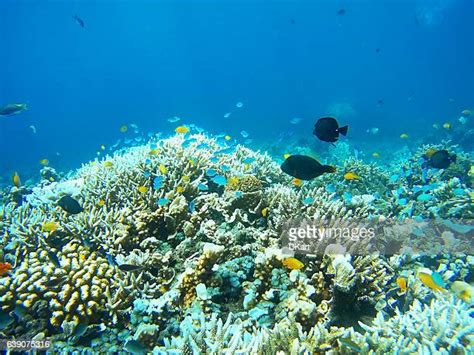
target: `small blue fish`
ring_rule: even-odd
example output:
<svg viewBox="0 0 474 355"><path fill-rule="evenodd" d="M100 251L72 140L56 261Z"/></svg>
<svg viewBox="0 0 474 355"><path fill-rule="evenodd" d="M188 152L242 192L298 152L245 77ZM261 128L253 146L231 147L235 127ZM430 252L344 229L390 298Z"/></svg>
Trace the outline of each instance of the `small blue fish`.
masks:
<svg viewBox="0 0 474 355"><path fill-rule="evenodd" d="M236 191L235 193L235 197L238 198L242 197L243 193L240 191Z"/></svg>
<svg viewBox="0 0 474 355"><path fill-rule="evenodd" d="M220 175L216 175L212 180L214 183L220 186L223 186L227 184L227 180L224 176Z"/></svg>
<svg viewBox="0 0 474 355"><path fill-rule="evenodd" d="M167 119L167 121L171 123L174 123L180 121L181 118L177 116L174 116Z"/></svg>
<svg viewBox="0 0 474 355"><path fill-rule="evenodd" d="M163 187L164 177L162 176L156 176L153 182L153 187L156 191L157 190Z"/></svg>
<svg viewBox="0 0 474 355"><path fill-rule="evenodd" d="M247 138L249 137L249 133L244 130L243 129L240 133L243 138Z"/></svg>
<svg viewBox="0 0 474 355"><path fill-rule="evenodd" d="M244 143L244 144L248 145L252 143L253 141L253 140L249 138L245 140Z"/></svg>
<svg viewBox="0 0 474 355"><path fill-rule="evenodd" d="M343 196L342 196L346 202L350 203L352 200L352 194L348 192L344 192Z"/></svg>
<svg viewBox="0 0 474 355"><path fill-rule="evenodd" d="M180 145L184 148L187 148L188 147L193 143L197 141L197 139L195 138L190 138L185 140L184 140L182 144Z"/></svg>
<svg viewBox="0 0 474 355"><path fill-rule="evenodd" d="M147 158L146 160L145 158L145 164L150 165L152 163L151 159Z"/></svg>
<svg viewBox="0 0 474 355"><path fill-rule="evenodd" d="M150 143L149 146L150 150L153 150L157 148L157 147L156 143Z"/></svg>
<svg viewBox="0 0 474 355"><path fill-rule="evenodd" d="M222 165L221 168L222 171L224 172L228 172L232 169L230 167L226 165Z"/></svg>
<svg viewBox="0 0 474 355"><path fill-rule="evenodd" d="M106 254L106 258L109 264L109 265L113 266L117 265L115 261L115 260L111 254L107 253Z"/></svg>
<svg viewBox="0 0 474 355"><path fill-rule="evenodd" d="M151 176L151 173L148 171L144 171L144 177L147 178Z"/></svg>
<svg viewBox="0 0 474 355"><path fill-rule="evenodd" d="M411 176L413 172L412 169L408 169L409 170L406 170L404 175L406 176L404 177L409 177Z"/></svg>
<svg viewBox="0 0 474 355"><path fill-rule="evenodd" d="M414 221L419 222L423 222L423 217L418 215L416 216L414 216L413 219Z"/></svg>
<svg viewBox="0 0 474 355"><path fill-rule="evenodd" d="M157 201L157 205L161 207L164 206L170 202L170 200L166 198L161 198Z"/></svg>
<svg viewBox="0 0 474 355"><path fill-rule="evenodd" d="M210 149L210 148L209 144L205 143L201 143L195 147L197 148L195 149Z"/></svg>
<svg viewBox="0 0 474 355"><path fill-rule="evenodd" d="M398 200L398 204L401 206L403 206L407 205L408 201L406 198L401 198Z"/></svg>
<svg viewBox="0 0 474 355"><path fill-rule="evenodd" d="M423 190L422 186L416 185L412 188L413 193L414 192L415 193L419 192Z"/></svg>
<svg viewBox="0 0 474 355"><path fill-rule="evenodd" d="M253 163L256 159L257 158L252 157L248 157L244 159L243 162L245 164L249 164Z"/></svg>
<svg viewBox="0 0 474 355"><path fill-rule="evenodd" d="M457 196L461 196L466 194L465 190L461 188L457 188L453 190L454 195Z"/></svg>
<svg viewBox="0 0 474 355"><path fill-rule="evenodd" d="M304 204L311 205L314 201L315 200L311 197L306 197L303 201Z"/></svg>
<svg viewBox="0 0 474 355"><path fill-rule="evenodd" d="M205 173L207 176L211 177L216 175L217 173L218 172L214 169L210 168L211 169L207 169Z"/></svg>
<svg viewBox="0 0 474 355"><path fill-rule="evenodd" d="M328 184L326 187L326 191L329 193L333 193L336 192L336 186L333 184Z"/></svg>
<svg viewBox="0 0 474 355"><path fill-rule="evenodd" d="M192 213L195 211L195 202L193 201L191 201L188 206L189 212Z"/></svg>
<svg viewBox="0 0 474 355"><path fill-rule="evenodd" d="M210 160L210 162L214 163L218 163L219 162L219 158L215 157L211 157Z"/></svg>
<svg viewBox="0 0 474 355"><path fill-rule="evenodd" d="M201 183L199 184L198 185L198 190L201 191L208 191L208 186L202 183Z"/></svg>
<svg viewBox="0 0 474 355"><path fill-rule="evenodd" d="M417 201L423 202L431 200L434 197L430 194L422 193L424 194L422 194L417 197Z"/></svg>
<svg viewBox="0 0 474 355"><path fill-rule="evenodd" d="M234 152L235 151L235 147L234 146L230 146L230 147L225 148L215 152L216 155L221 154L230 154Z"/></svg>
<svg viewBox="0 0 474 355"><path fill-rule="evenodd" d="M395 183L399 178L399 175L395 174L394 174L390 176L389 180L391 183Z"/></svg>

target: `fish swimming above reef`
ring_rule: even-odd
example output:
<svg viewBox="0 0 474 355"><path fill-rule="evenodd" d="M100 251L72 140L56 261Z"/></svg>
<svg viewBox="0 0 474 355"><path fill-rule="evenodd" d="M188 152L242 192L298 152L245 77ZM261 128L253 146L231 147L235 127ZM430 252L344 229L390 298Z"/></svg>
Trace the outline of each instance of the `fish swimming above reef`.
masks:
<svg viewBox="0 0 474 355"><path fill-rule="evenodd" d="M340 127L337 121L334 117L324 117L317 120L315 125L313 133L315 135L321 140L326 142L335 143L339 138L339 134L346 136L348 131L348 125Z"/></svg>
<svg viewBox="0 0 474 355"><path fill-rule="evenodd" d="M19 187L20 187L21 183L20 178L17 172L14 172L13 176L12 177L12 181L14 186Z"/></svg>
<svg viewBox="0 0 474 355"><path fill-rule="evenodd" d="M85 27L85 23L83 19L81 19L78 15L74 15L73 17L76 22L83 28Z"/></svg>
<svg viewBox="0 0 474 355"><path fill-rule="evenodd" d="M13 104L7 104L1 107L0 108L0 116L8 116L21 113L22 112L26 110L27 110L27 105L23 103L17 103Z"/></svg>
<svg viewBox="0 0 474 355"><path fill-rule="evenodd" d="M59 206L65 211L70 214L76 214L80 213L84 210L83 209L77 200L76 200L69 195L64 195L58 202L58 206Z"/></svg>
<svg viewBox="0 0 474 355"><path fill-rule="evenodd" d="M439 150L431 154L428 161L428 165L434 168L439 169L444 169L448 168L451 163L456 162L456 156L455 154L451 154L446 150Z"/></svg>
<svg viewBox="0 0 474 355"><path fill-rule="evenodd" d="M337 15L342 16L346 14L346 10L343 8L342 8L337 11Z"/></svg>
<svg viewBox="0 0 474 355"><path fill-rule="evenodd" d="M336 172L336 168L332 166L327 165L323 165L316 160L308 156L300 155L292 155L286 159L281 166L282 171L289 175L302 180L310 180L315 178L325 173L332 173Z"/></svg>
<svg viewBox="0 0 474 355"><path fill-rule="evenodd" d="M299 260L293 257L286 257L282 262L283 265L287 268L291 270L299 270L303 268L304 266L304 264Z"/></svg>

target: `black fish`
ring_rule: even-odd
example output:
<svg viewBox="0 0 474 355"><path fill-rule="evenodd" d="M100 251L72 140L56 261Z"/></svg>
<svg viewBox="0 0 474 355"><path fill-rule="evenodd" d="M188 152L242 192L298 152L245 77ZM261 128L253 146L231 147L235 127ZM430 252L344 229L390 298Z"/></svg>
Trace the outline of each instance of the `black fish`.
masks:
<svg viewBox="0 0 474 355"><path fill-rule="evenodd" d="M1 106L0 109L0 116L7 116L20 113L23 111L27 110L27 105L25 104L6 104L8 105Z"/></svg>
<svg viewBox="0 0 474 355"><path fill-rule="evenodd" d="M119 269L123 271L132 272L137 271L143 268L143 266L134 265L130 264L122 264L118 266Z"/></svg>
<svg viewBox="0 0 474 355"><path fill-rule="evenodd" d="M445 169L449 167L449 166L452 162L456 162L456 158L457 158L455 154L451 155L449 153L447 150L440 150L431 155L428 162L431 167L439 169Z"/></svg>
<svg viewBox="0 0 474 355"><path fill-rule="evenodd" d="M65 195L58 201L58 205L64 210L70 214L76 214L80 213L84 210L83 209L77 200L76 200L69 195Z"/></svg>
<svg viewBox="0 0 474 355"><path fill-rule="evenodd" d="M376 53L379 53L380 52L380 48L376 48L375 52L376 50Z"/></svg>
<svg viewBox="0 0 474 355"><path fill-rule="evenodd" d="M336 119L332 117L325 117L319 119L316 123L314 129L313 134L317 136L321 140L326 142L330 142L332 143L337 141L339 137L339 134L346 136L348 129L348 125L341 127L340 128Z"/></svg>
<svg viewBox="0 0 474 355"><path fill-rule="evenodd" d="M79 25L83 28L85 27L85 23L79 16L75 15L74 18Z"/></svg>
<svg viewBox="0 0 474 355"><path fill-rule="evenodd" d="M293 26L296 22L295 19L291 18L293 19L290 19L290 22Z"/></svg>
<svg viewBox="0 0 474 355"><path fill-rule="evenodd" d="M344 8L342 8L337 11L337 15L341 16L345 15L346 11Z"/></svg>
<svg viewBox="0 0 474 355"><path fill-rule="evenodd" d="M310 180L321 175L325 173L333 173L337 170L335 167L327 165L323 165L316 160L308 156L300 155L292 155L286 159L281 166L282 171L296 178L303 180Z"/></svg>

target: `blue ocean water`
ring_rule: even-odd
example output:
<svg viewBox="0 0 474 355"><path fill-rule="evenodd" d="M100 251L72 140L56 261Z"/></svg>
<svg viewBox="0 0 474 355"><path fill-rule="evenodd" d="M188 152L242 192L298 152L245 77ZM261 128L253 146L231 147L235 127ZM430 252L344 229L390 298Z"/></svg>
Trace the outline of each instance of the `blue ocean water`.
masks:
<svg viewBox="0 0 474 355"><path fill-rule="evenodd" d="M316 118L335 110L343 121L350 124L350 140L359 144L400 143L399 135L403 132L422 140L435 122L455 121L462 110L472 105L474 92L473 2L468 0L452 1L208 1L41 1L5 0L0 2L0 27L2 50L0 57L0 100L2 104L21 102L27 103L28 110L18 115L0 118L0 173L3 183L9 182L12 172L17 170L24 179L37 177L40 167L38 160L47 158L56 169L67 170L94 158L101 144L108 147L125 136L118 131L121 125L135 123L141 132L172 132L176 125L180 123L194 123L213 133L224 132L238 138L241 130L248 131L254 142L271 141L284 132L293 132L312 140L311 131ZM370 126L380 128L377 137L366 133ZM169 124L166 118L180 116L182 122ZM299 124L293 125L288 122L294 117L303 118ZM84 20L82 28L75 19L75 14ZM241 109L234 107L238 101L244 103Z"/></svg>

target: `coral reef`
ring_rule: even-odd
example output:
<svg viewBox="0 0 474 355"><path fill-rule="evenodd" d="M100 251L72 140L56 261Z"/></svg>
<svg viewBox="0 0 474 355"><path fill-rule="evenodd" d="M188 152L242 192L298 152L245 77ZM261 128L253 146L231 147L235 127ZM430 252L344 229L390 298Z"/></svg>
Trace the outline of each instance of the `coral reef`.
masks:
<svg viewBox="0 0 474 355"><path fill-rule="evenodd" d="M456 282L470 283L474 272L474 259L469 254L471 230L467 221L474 215L468 166L470 156L458 151L458 164L443 171L426 170L417 163L431 146L424 146L414 153L402 151L403 158L411 154L409 161L398 160L398 173L354 156L348 143L335 148L337 172L298 184L280 170L278 163L266 153L256 152L218 136L212 138L200 132L163 138L155 135L146 145L132 146L86 164L68 176L43 167L39 184L5 190L0 209L0 262L12 264L12 269L0 277L0 315L9 323L0 329L6 337L45 336L55 340L55 351L187 353L312 353L360 351L377 353L392 352L404 346L412 351L472 351L472 323L466 294L452 300L447 291L439 296L416 277L421 266L437 271L448 289ZM291 227L308 225L329 229L377 226L375 238L349 240L341 234L314 240L312 251L289 254L282 244ZM66 195L72 197L84 211L69 214L57 202ZM448 224L441 218L421 227L412 223L416 218L457 217L461 222ZM409 286L402 293L396 279L405 277ZM418 252L429 243L433 255ZM408 340L417 332L424 335L415 341ZM357 175L358 179L344 178L349 171ZM391 225L402 218L403 224Z"/></svg>

